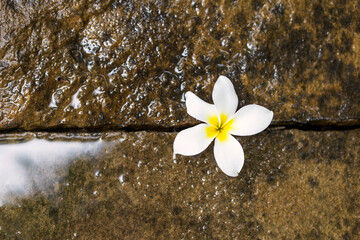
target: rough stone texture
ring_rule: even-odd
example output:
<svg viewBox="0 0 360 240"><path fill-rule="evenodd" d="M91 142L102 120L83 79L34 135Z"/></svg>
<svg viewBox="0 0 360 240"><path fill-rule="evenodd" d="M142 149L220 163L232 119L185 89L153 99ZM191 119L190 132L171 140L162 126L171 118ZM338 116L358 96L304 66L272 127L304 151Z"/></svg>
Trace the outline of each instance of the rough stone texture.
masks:
<svg viewBox="0 0 360 240"><path fill-rule="evenodd" d="M264 1L260 0L246 1L229 0L221 1L169 1L165 0L149 1L81 0L31 1L7 0L0 3L0 129L15 129L84 128L160 127L169 128L194 124L194 120L187 116L184 104L181 100L184 93L190 89L209 102L214 82L220 74L226 75L233 81L240 99L240 106L250 103L262 104L275 112L274 123L315 121L342 124L358 124L360 117L360 61L360 7L358 1Z"/></svg>
<svg viewBox="0 0 360 240"><path fill-rule="evenodd" d="M15 143L37 138L74 141L107 139L106 148L95 158L78 157L69 168L58 169L61 180L29 197L13 198L13 204L0 207L0 239L345 239L360 239L360 156L360 130L315 132L291 130L272 130L247 138L239 138L245 150L246 163L238 178L229 178L217 169L211 147L198 156L172 158L172 144L176 133L156 132L101 132L107 129L154 129L166 131L194 124L195 120L186 115L183 94L190 89L209 103L213 85L219 75L227 75L233 82L240 100L239 107L251 103L261 104L275 112L273 124L299 123L349 125L360 125L360 1L336 0L332 1L260 0L189 1L81 0L7 0L0 3L0 143ZM2 130L17 129L59 130L68 128L86 128L100 133L69 133L25 132L7 134Z"/></svg>
<svg viewBox="0 0 360 240"><path fill-rule="evenodd" d="M228 177L218 170L212 152L212 146L198 156L172 158L172 143L176 133L154 133L147 132L127 133L121 132L103 133L104 139L110 141L96 159L79 159L72 164L61 182L49 190L49 196L38 192L32 198L18 199L15 205L8 205L0 208L0 238L5 239L252 239L360 239L360 183L359 165L360 147L358 143L360 130L311 132L294 130L283 131L267 131L255 136L238 139L244 147L246 160L243 170L237 178ZM7 135L10 139L30 139L38 134L32 133L25 136ZM56 139L60 136L41 133L37 137L52 139ZM61 134L60 139L71 137L84 138L84 136ZM100 134L88 134L87 138L98 139Z"/></svg>

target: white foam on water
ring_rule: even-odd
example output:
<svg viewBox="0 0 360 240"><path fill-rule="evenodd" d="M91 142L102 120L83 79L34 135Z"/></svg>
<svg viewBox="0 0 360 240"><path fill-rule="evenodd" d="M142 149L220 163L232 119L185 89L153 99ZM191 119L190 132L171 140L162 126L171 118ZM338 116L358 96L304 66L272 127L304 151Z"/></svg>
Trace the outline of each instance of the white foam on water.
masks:
<svg viewBox="0 0 360 240"><path fill-rule="evenodd" d="M35 189L43 191L50 184L54 184L60 177L57 171L59 167L66 167L72 160L81 155L95 155L101 148L104 142L100 140L93 142L75 142L51 141L35 139L24 143L10 144L0 144L0 206L9 202L10 196L25 196Z"/></svg>

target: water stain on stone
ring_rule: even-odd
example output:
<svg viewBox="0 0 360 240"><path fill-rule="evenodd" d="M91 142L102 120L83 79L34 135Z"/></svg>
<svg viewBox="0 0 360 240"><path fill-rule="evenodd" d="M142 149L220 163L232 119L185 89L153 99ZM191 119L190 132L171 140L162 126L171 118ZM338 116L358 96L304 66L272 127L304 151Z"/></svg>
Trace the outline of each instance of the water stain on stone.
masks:
<svg viewBox="0 0 360 240"><path fill-rule="evenodd" d="M308 179L308 183L309 183L311 187L318 187L319 183L317 179L313 177L309 176Z"/></svg>

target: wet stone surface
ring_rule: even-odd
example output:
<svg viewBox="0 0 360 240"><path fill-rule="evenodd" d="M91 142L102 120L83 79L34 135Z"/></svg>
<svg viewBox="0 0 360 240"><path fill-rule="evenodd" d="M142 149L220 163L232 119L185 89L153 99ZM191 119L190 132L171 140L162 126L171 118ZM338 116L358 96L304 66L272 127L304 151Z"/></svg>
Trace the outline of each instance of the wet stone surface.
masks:
<svg viewBox="0 0 360 240"><path fill-rule="evenodd" d="M291 1L208 1L117 1L113 0L99 1L17 1L0 1L0 129L96 128L100 129L130 127L140 128L177 127L194 124L194 120L187 116L182 95L190 89L209 102L214 82L220 74L228 76L234 83L240 100L239 107L251 103L263 105L275 112L274 123L320 121L344 124L358 124L360 117L360 61L360 7L358 1L311 1L307 2Z"/></svg>
<svg viewBox="0 0 360 240"><path fill-rule="evenodd" d="M200 155L193 157L172 157L172 143L176 133L159 133L139 132L135 133L111 132L101 134L79 135L71 136L78 138L96 140L102 135L105 145L97 157L79 158L72 163L67 171L62 171L63 177L45 192L35 192L33 197L19 198L10 205L5 205L0 208L0 238L5 239L358 239L360 235L360 189L359 160L360 148L357 142L360 136L360 130L312 132L292 130L267 131L255 136L237 139L242 143L245 153L245 166L237 178L228 177L218 170L212 152L212 146ZM0 139L32 139L36 134L24 136L2 135ZM48 136L42 132L38 137L49 139L65 139L66 134Z"/></svg>

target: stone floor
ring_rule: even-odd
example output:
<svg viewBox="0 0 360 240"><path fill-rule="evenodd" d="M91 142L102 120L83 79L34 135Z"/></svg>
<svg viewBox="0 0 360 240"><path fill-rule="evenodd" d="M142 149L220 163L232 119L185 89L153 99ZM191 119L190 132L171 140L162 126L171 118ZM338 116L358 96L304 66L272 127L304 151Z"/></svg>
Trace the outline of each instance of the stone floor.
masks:
<svg viewBox="0 0 360 240"><path fill-rule="evenodd" d="M89 159L79 157L69 166L64 167L63 176L59 181L47 187L46 192L34 191L31 197L14 200L15 204L6 204L1 209L0 216L1 236L5 239L70 239L74 238L81 239L315 239L357 239L360 235L360 186L359 161L360 147L358 143L360 130L342 131L326 131L270 130L255 136L238 138L244 147L246 160L244 167L237 178L229 178L217 168L211 148L196 157L172 157L172 144L176 133L141 132L109 132L101 134L93 134L91 141L101 137L106 144L97 157ZM37 138L49 138L48 134L39 134Z"/></svg>
<svg viewBox="0 0 360 240"><path fill-rule="evenodd" d="M44 185L31 178L23 194L11 193L0 206L0 239L340 239L360 239L360 60L360 3L356 1L239 0L203 1L69 0L0 1L0 149L38 139L48 140L44 146L61 141L94 143L102 145L95 154L75 153L70 160L54 166L54 179L46 179ZM228 177L217 168L211 145L205 152L193 157L173 156L172 147L176 132L198 123L185 113L184 93L191 91L211 103L211 91L219 74L231 78L239 98L239 107L252 103L260 104L275 112L270 128L258 135L238 138L245 151L245 165L237 178ZM32 176L47 176L47 170L38 166L36 172L30 163L34 156L22 156L25 169ZM1 153L0 166L12 155ZM0 196L7 182L0 184Z"/></svg>

